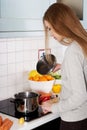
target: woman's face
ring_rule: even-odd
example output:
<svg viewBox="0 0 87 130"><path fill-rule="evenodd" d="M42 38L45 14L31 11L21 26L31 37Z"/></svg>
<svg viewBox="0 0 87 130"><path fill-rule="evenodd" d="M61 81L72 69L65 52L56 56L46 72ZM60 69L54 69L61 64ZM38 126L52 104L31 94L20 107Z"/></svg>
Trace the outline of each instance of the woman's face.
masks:
<svg viewBox="0 0 87 130"><path fill-rule="evenodd" d="M55 32L55 31L49 22L45 20L44 23L50 34L50 36L51 36L55 39L60 42L62 41L64 37Z"/></svg>

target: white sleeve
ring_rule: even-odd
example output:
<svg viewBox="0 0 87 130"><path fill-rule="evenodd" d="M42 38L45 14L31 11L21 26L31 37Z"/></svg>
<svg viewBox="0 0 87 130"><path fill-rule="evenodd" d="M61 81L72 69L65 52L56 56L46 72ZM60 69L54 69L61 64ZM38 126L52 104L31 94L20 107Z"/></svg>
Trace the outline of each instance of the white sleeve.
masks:
<svg viewBox="0 0 87 130"><path fill-rule="evenodd" d="M69 111L75 109L76 109L82 105L87 99L86 85L85 84L83 72L83 63L84 57L82 51L77 48L73 49L75 48L69 48L66 53L65 56L63 65L64 69L63 67L64 72L62 73L65 75L67 75L67 79L63 85L66 89L68 86L71 91L71 93L69 97L62 100L60 100L60 102L53 105L52 107L52 111L61 112ZM68 73L66 74L63 73Z"/></svg>

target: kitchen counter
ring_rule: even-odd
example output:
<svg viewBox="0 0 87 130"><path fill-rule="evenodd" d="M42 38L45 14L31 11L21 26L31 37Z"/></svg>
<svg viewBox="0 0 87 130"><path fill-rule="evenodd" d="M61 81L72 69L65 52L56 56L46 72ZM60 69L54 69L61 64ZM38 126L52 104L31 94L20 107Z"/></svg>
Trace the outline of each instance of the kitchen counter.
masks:
<svg viewBox="0 0 87 130"><path fill-rule="evenodd" d="M56 113L50 113L44 116L37 119L32 120L34 121L24 122L25 123L21 125L20 123L19 125L18 119L4 114L0 113L0 115L1 115L3 119L8 118L12 120L13 121L13 125L10 130L31 130L46 123L51 121L59 117L60 116Z"/></svg>

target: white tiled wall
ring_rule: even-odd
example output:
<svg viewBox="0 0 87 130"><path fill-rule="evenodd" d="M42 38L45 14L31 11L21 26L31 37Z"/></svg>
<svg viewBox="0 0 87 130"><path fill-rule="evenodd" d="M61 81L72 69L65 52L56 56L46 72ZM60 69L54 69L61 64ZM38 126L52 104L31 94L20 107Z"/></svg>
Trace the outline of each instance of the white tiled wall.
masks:
<svg viewBox="0 0 87 130"><path fill-rule="evenodd" d="M38 49L43 49L45 45L44 44L44 38L42 37L37 37L33 38L18 38L4 39L0 39L0 100L9 97L13 96L17 92L25 90L29 88L28 79L28 72L33 69L36 69L36 64L38 60ZM60 62L62 61L63 57L64 49L60 44L55 41L51 39L50 42L49 47L51 48L51 52L57 57L57 61Z"/></svg>

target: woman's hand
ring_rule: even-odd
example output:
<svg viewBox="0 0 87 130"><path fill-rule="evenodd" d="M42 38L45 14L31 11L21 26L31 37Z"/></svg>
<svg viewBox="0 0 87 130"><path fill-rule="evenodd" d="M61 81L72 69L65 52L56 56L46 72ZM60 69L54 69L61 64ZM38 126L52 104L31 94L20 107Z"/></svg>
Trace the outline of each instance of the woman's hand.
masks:
<svg viewBox="0 0 87 130"><path fill-rule="evenodd" d="M61 64L57 63L55 67L56 68L53 68L52 72L55 72L61 69Z"/></svg>
<svg viewBox="0 0 87 130"><path fill-rule="evenodd" d="M52 102L51 104L49 100L47 101L43 102L41 106L43 111L44 114L45 112L45 114L52 111L51 110Z"/></svg>
<svg viewBox="0 0 87 130"><path fill-rule="evenodd" d="M60 99L59 98L58 96L55 97L42 103L41 106L44 114L45 113L52 112L52 106L54 103L58 103Z"/></svg>

